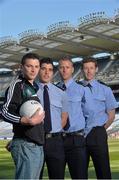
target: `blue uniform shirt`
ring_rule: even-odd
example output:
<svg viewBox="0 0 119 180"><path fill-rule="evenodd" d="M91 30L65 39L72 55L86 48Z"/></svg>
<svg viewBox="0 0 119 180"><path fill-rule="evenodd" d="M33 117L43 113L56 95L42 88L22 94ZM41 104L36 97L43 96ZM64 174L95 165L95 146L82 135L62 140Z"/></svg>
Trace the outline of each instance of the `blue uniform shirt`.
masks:
<svg viewBox="0 0 119 180"><path fill-rule="evenodd" d="M84 115L86 120L86 124L85 133L86 135L90 132L93 127L99 126L103 126L106 122L108 120L108 116L107 112L116 108L117 107L117 103L113 94L111 88L101 83L96 80L93 80L89 82L91 86L91 87L86 86L87 81L83 81L84 86L85 90L85 96L83 99L82 107L83 109Z"/></svg>
<svg viewBox="0 0 119 180"><path fill-rule="evenodd" d="M68 111L69 116L70 126L68 130L66 131L69 132L74 132L85 128L85 118L84 118L81 106L81 102L84 95L84 90L83 86L82 86L78 84L72 79L71 79L65 84L66 86L66 92L68 97L69 105L69 113ZM64 83L63 82L59 82L61 83L58 83L58 86L62 87Z"/></svg>
<svg viewBox="0 0 119 180"><path fill-rule="evenodd" d="M48 86L48 90L50 102L50 106L51 116L52 129L51 133L59 132L62 131L61 118L61 113L64 112L68 112L68 102L66 93L62 90L51 83L48 83L47 86ZM44 84L40 83L37 85L39 86L39 90L38 90L37 94L41 102L42 106L44 106L43 98Z"/></svg>

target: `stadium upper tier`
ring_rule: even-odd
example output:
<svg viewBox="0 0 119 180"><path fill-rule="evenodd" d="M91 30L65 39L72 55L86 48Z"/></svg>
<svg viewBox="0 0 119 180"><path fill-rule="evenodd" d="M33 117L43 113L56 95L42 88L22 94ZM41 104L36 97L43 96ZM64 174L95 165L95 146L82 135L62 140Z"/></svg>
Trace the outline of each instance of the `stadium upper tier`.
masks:
<svg viewBox="0 0 119 180"><path fill-rule="evenodd" d="M105 57L105 59L98 59L99 71L97 74L97 78L110 85L111 89L112 88L117 101L119 104L119 60L110 60L109 57ZM12 73L0 74L0 97L4 96L4 94L5 90L14 78L15 78L17 74L10 72ZM11 138L13 135L12 131L12 127L11 125L7 123L2 121L1 123L0 121L0 139L3 138ZM111 135L111 134L119 132L119 107L114 122L112 125L108 130L108 134ZM81 70L81 62L75 62L74 65L75 70L73 75L76 80L81 80L79 79L83 78ZM54 77L53 81L56 82L57 82L60 80L60 76L58 72L58 68L59 67L55 66ZM2 104L4 98L0 98L0 103ZM113 79L112 77L113 74Z"/></svg>
<svg viewBox="0 0 119 180"><path fill-rule="evenodd" d="M107 52L108 53L112 53L116 52L119 56L119 12L118 9L113 17L109 17L103 12L95 12L85 16L78 19L77 25L73 25L68 21L59 22L51 25L48 27L48 31L45 33L40 33L39 30L28 30L19 34L17 39L11 37L0 37L0 67L5 67L16 68L20 61L24 53L29 52L33 52L37 53L42 57L50 57L57 61L63 56L68 55L72 57L72 58L77 57L82 57L94 55L94 54Z"/></svg>
<svg viewBox="0 0 119 180"><path fill-rule="evenodd" d="M115 92L119 93L119 59L115 60L110 60L109 57L106 57L101 59L101 58L97 60L99 68L99 70L97 74L97 79L98 79L104 82L109 85L117 85L117 89L116 87ZM4 93L7 88L12 81L16 76L18 72L7 72L9 73L1 74L0 75L0 97L4 96ZM77 81L83 79L83 75L81 69L81 62L75 62L74 65L74 71L73 78ZM55 66L54 71L54 73L53 82L56 83L59 81L60 81L60 76L58 70L58 66ZM113 90L113 87L112 88Z"/></svg>

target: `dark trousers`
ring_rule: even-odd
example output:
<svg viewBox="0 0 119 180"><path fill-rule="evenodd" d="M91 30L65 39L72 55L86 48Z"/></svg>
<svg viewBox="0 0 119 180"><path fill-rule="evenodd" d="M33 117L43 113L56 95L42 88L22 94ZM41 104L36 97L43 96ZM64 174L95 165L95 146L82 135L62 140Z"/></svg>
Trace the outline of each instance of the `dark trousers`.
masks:
<svg viewBox="0 0 119 180"><path fill-rule="evenodd" d="M44 146L44 162L45 164L45 161L47 166L49 179L64 179L64 171L65 161L64 150L62 136L60 135L58 136L47 138ZM43 173L43 168L40 176L40 179L42 179Z"/></svg>
<svg viewBox="0 0 119 180"><path fill-rule="evenodd" d="M91 157L95 168L97 179L111 179L111 174L109 160L109 156L107 140L107 134L105 128L102 126L98 126L94 128L93 128L89 134L87 135L86 140L87 156L87 160L89 165L90 156ZM88 166L87 167L88 169Z"/></svg>
<svg viewBox="0 0 119 180"><path fill-rule="evenodd" d="M72 180L73 179L86 179L87 177L86 166L87 168L86 159L86 153L85 142L85 138L83 136L79 135L68 135L64 137L63 136L64 141L65 157L65 166L66 164L67 163Z"/></svg>

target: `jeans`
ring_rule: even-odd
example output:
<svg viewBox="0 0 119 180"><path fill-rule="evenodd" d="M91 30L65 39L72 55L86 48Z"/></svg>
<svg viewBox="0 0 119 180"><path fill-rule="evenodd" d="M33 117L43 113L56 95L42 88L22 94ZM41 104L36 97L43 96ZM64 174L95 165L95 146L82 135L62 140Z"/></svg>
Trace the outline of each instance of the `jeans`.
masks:
<svg viewBox="0 0 119 180"><path fill-rule="evenodd" d="M11 154L15 164L16 171L15 175L15 179L39 179L39 177L43 164L44 156L43 151L43 147L31 142L26 141L25 139L16 138L12 140L11 148Z"/></svg>

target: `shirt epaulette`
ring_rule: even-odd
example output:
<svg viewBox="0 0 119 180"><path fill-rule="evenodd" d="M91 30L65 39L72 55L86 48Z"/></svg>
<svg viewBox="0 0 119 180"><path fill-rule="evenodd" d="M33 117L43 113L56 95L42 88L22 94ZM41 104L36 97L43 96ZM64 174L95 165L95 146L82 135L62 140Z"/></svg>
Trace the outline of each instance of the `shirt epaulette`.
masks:
<svg viewBox="0 0 119 180"><path fill-rule="evenodd" d="M109 87L107 84L102 81L98 80L97 80L99 83L104 85L108 87Z"/></svg>
<svg viewBox="0 0 119 180"><path fill-rule="evenodd" d="M64 91L64 89L58 85L61 83L59 82L56 84L52 83L52 84L63 91Z"/></svg>
<svg viewBox="0 0 119 180"><path fill-rule="evenodd" d="M76 81L76 83L81 85L85 87L87 85L82 81Z"/></svg>
<svg viewBox="0 0 119 180"><path fill-rule="evenodd" d="M58 85L61 83L60 81L56 83L52 83L57 86Z"/></svg>

